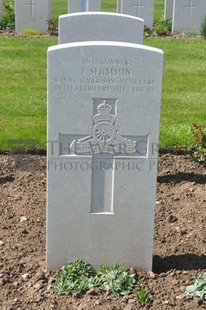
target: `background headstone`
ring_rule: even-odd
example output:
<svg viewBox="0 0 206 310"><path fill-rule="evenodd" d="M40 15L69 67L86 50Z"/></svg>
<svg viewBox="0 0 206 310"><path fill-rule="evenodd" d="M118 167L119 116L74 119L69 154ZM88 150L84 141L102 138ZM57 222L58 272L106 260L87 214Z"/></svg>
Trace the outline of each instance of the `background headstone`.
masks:
<svg viewBox="0 0 206 310"><path fill-rule="evenodd" d="M154 0L121 0L120 6L121 8L121 12L122 14L126 14L138 17L143 19L144 20L144 24L148 27L151 28L153 27L154 9Z"/></svg>
<svg viewBox="0 0 206 310"><path fill-rule="evenodd" d="M174 9L173 13L172 30L173 33L182 32L190 32L199 33L206 15L206 1L204 0L174 0Z"/></svg>
<svg viewBox="0 0 206 310"><path fill-rule="evenodd" d="M83 12L92 11L101 11L101 0L69 0L68 5L68 12L71 13Z"/></svg>
<svg viewBox="0 0 206 310"><path fill-rule="evenodd" d="M93 12L91 13L79 13L63 15L59 17L59 44L66 43L86 41L115 41L132 43L143 44L143 39L144 23L142 19L137 18L130 16L123 16L122 14L106 13L101 13Z"/></svg>
<svg viewBox="0 0 206 310"><path fill-rule="evenodd" d="M0 0L0 17L2 17L3 13L3 7L2 0Z"/></svg>
<svg viewBox="0 0 206 310"><path fill-rule="evenodd" d="M161 50L134 44L115 42L82 42L59 45L49 48L48 55L48 142L48 176L47 209L47 269L59 267L70 261L80 258L87 261L97 268L102 264L107 265L118 263L126 267L133 267L139 270L152 270L154 216L157 169L157 148L159 133L161 91L162 85L163 54Z"/></svg>
<svg viewBox="0 0 206 310"><path fill-rule="evenodd" d="M174 0L165 0L164 13L164 20L172 20L173 14L173 12Z"/></svg>
<svg viewBox="0 0 206 310"><path fill-rule="evenodd" d="M51 0L15 0L15 29L18 33L19 32L25 29L30 29L40 31L45 33L48 29L48 21L51 17Z"/></svg>
<svg viewBox="0 0 206 310"><path fill-rule="evenodd" d="M121 0L117 0L117 13L121 13Z"/></svg>

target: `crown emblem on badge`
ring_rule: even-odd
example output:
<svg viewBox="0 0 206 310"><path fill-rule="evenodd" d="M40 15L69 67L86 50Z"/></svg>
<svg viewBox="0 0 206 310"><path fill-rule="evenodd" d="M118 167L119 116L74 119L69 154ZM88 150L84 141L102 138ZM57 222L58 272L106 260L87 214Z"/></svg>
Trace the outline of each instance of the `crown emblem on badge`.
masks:
<svg viewBox="0 0 206 310"><path fill-rule="evenodd" d="M115 120L115 115L111 114L112 110L112 106L106 103L106 101L105 99L102 103L97 106L97 108L98 114L94 115L93 118L95 124L96 124L102 121L106 121L111 123L114 124Z"/></svg>
<svg viewBox="0 0 206 310"><path fill-rule="evenodd" d="M97 111L101 114L107 113L106 114L111 112L112 111L112 107L108 104L107 105L106 100L104 100L99 106L98 104Z"/></svg>

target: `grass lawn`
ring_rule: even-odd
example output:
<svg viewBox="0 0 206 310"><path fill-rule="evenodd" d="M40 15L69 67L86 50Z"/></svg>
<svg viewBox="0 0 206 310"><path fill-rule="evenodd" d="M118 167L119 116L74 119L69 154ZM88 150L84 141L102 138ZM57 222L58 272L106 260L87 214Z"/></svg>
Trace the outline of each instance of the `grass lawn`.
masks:
<svg viewBox="0 0 206 310"><path fill-rule="evenodd" d="M0 96L0 149L4 149L8 148L8 139L36 139L40 141L40 147L46 147L46 55L48 47L57 44L57 38L26 38L8 37L0 36L0 67L1 73ZM161 126L160 144L162 147L174 145L177 141L188 145L192 142L191 126L193 123L206 126L206 88L205 79L206 75L205 46L206 42L204 40L190 39L173 39L165 38L155 39L149 38L145 40L145 44L163 49L165 58L162 103ZM64 13L66 0L58 0L58 2L53 0L55 12ZM110 11L115 10L115 1L105 0L103 3L103 10L110 6ZM161 15L160 11L163 11L162 0L156 1L156 12Z"/></svg>
<svg viewBox="0 0 206 310"><path fill-rule="evenodd" d="M206 126L206 102L205 98L206 94L206 85L205 81L206 75L205 48L206 43L204 40L190 39L183 39L179 40L175 39L147 39L144 44L160 48L164 51L164 74L163 85L162 104L161 123L160 146L167 146L174 145L177 141L188 145L192 142L191 125L194 124Z"/></svg>

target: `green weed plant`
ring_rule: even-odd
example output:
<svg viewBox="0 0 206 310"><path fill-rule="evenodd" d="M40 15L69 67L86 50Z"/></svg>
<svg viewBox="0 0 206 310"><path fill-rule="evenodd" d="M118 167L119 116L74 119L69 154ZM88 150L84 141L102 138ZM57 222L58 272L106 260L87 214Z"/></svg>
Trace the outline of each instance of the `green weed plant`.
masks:
<svg viewBox="0 0 206 310"><path fill-rule="evenodd" d="M171 33L172 25L172 21L170 20L164 20L164 17L162 16L159 21L154 24L153 33L154 35L163 36L169 35Z"/></svg>
<svg viewBox="0 0 206 310"><path fill-rule="evenodd" d="M206 15L205 18L202 24L201 31L201 35L204 37L206 37Z"/></svg>
<svg viewBox="0 0 206 310"><path fill-rule="evenodd" d="M29 35L42 35L42 32L36 30L30 29L25 29L21 31L22 34Z"/></svg>
<svg viewBox="0 0 206 310"><path fill-rule="evenodd" d="M122 296L127 295L132 292L136 283L136 275L133 273L131 273L122 267L118 265L111 266L109 267L101 266L97 273L94 275L91 265L81 260L77 260L70 263L63 267L54 280L53 286L57 293L64 295L67 295L75 293L82 293L86 292L89 288L97 288L103 291L108 291L117 296Z"/></svg>
<svg viewBox="0 0 206 310"><path fill-rule="evenodd" d="M95 281L100 290L107 291L109 291L116 296L122 296L127 295L132 292L133 289L136 282L136 275L133 273L130 274L127 270L117 264L109 267L101 266L97 273L95 279L96 277Z"/></svg>
<svg viewBox="0 0 206 310"><path fill-rule="evenodd" d="M83 293L93 286L92 281L92 276L93 274L91 265L81 260L76 260L64 266L59 273L55 278L53 286L58 293L62 295L67 295L75 293Z"/></svg>
<svg viewBox="0 0 206 310"><path fill-rule="evenodd" d="M206 127L194 124L193 123L192 130L194 139L194 143L192 144L190 148L191 150L193 159L201 163L206 164Z"/></svg>
<svg viewBox="0 0 206 310"><path fill-rule="evenodd" d="M139 290L135 292L135 298L136 302L140 303L142 305L146 305L146 304L150 303L150 301L149 297L150 291L145 289L142 285Z"/></svg>
<svg viewBox="0 0 206 310"><path fill-rule="evenodd" d="M0 30L14 30L15 28L15 17L14 6L10 3L5 4L4 13L3 17L0 18Z"/></svg>
<svg viewBox="0 0 206 310"><path fill-rule="evenodd" d="M201 298L202 300L206 300L206 273L202 275L200 275L195 279L194 279L192 284L186 287L186 292L185 290L184 296L189 298L192 297L196 296Z"/></svg>

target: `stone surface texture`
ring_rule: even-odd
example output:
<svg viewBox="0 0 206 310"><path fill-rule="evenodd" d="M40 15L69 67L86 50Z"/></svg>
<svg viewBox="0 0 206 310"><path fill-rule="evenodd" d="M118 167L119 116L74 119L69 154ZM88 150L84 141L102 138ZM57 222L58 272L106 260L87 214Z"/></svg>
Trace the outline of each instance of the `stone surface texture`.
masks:
<svg viewBox="0 0 206 310"><path fill-rule="evenodd" d="M143 44L143 38L144 24L142 19L130 16L120 14L108 13L103 13L94 12L90 13L79 13L63 15L59 17L59 44L86 41L115 41L132 43Z"/></svg>
<svg viewBox="0 0 206 310"><path fill-rule="evenodd" d="M92 11L101 11L101 0L69 0L68 3L68 12L71 13L83 12Z"/></svg>
<svg viewBox="0 0 206 310"><path fill-rule="evenodd" d="M117 13L121 13L121 0L117 0Z"/></svg>
<svg viewBox="0 0 206 310"><path fill-rule="evenodd" d="M3 13L3 5L2 0L0 0L0 17L2 17Z"/></svg>
<svg viewBox="0 0 206 310"><path fill-rule="evenodd" d="M143 19L144 21L145 26L151 28L153 27L154 9L154 0L120 0L120 9L122 14L126 14L138 17Z"/></svg>
<svg viewBox="0 0 206 310"><path fill-rule="evenodd" d="M51 17L51 0L16 0L15 3L15 12L16 16L15 21L15 29L18 33L19 32L23 30L28 29L36 30L41 32L46 33L48 29L48 21Z"/></svg>
<svg viewBox="0 0 206 310"><path fill-rule="evenodd" d="M173 16L173 10L174 4L174 0L165 0L164 13L164 20L171 20Z"/></svg>
<svg viewBox="0 0 206 310"><path fill-rule="evenodd" d="M206 14L206 1L204 0L174 0L174 10L173 14L172 31L173 33L184 32L200 33L202 24L205 18Z"/></svg>

